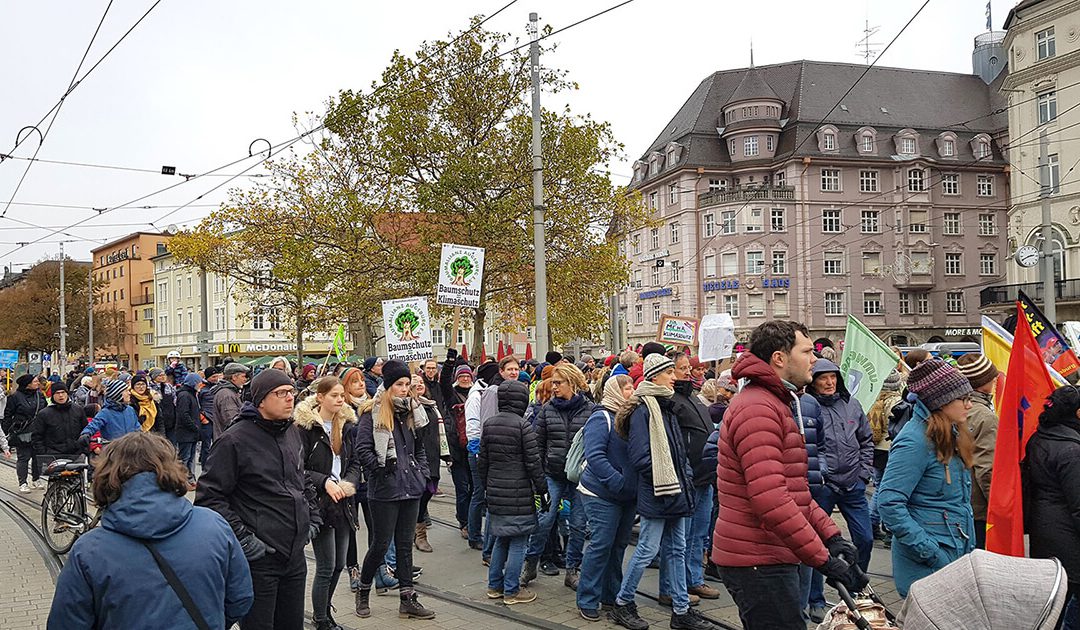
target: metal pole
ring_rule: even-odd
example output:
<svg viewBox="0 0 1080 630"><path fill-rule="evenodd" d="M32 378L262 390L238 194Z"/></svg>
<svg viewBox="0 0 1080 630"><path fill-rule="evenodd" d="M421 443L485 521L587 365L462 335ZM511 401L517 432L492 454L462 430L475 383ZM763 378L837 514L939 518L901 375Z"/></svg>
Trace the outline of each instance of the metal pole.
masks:
<svg viewBox="0 0 1080 630"><path fill-rule="evenodd" d="M201 271L201 294L200 303L201 313L200 317L201 335L196 338L201 338L200 347L200 362L201 368L205 370L209 365L209 346L210 340L209 333L208 310L208 282L206 268L202 266Z"/></svg>
<svg viewBox="0 0 1080 630"><path fill-rule="evenodd" d="M1051 210L1051 196L1053 192L1048 159L1048 142L1045 129L1040 132L1040 149L1039 158L1041 177L1041 188L1040 193L1042 217L1042 261L1041 270L1043 289L1043 311L1052 326L1056 327L1056 303L1053 261L1053 244Z"/></svg>
<svg viewBox="0 0 1080 630"><path fill-rule="evenodd" d="M59 266L60 286L60 294L59 298L60 314L59 349L57 361L58 371L62 378L66 377L66 358L67 354L66 347L66 300L64 247L64 243L60 241L60 262Z"/></svg>
<svg viewBox="0 0 1080 630"><path fill-rule="evenodd" d="M91 261L90 269L88 271L88 359L91 366L95 363L94 338L94 305L93 282L93 261Z"/></svg>
<svg viewBox="0 0 1080 630"><path fill-rule="evenodd" d="M536 331L537 354L541 356L550 351L547 302L545 214L543 190L543 165L541 141L541 122L538 13L532 12L529 17L530 21L529 29L532 38L530 46L530 57L532 92L532 144L534 256Z"/></svg>

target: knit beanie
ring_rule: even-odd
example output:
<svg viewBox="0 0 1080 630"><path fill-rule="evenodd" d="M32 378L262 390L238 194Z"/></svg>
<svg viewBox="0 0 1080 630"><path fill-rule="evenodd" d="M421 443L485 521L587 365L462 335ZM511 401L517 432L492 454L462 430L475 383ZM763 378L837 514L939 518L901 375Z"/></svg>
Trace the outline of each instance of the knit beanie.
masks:
<svg viewBox="0 0 1080 630"><path fill-rule="evenodd" d="M24 374L19 376L16 380L17 388L20 389L26 389L31 383L36 378L30 374Z"/></svg>
<svg viewBox="0 0 1080 630"><path fill-rule="evenodd" d="M930 359L914 368L909 376L908 383L908 390L917 396L930 411L936 411L954 400L971 394L973 390L968 380L954 367L939 359Z"/></svg>
<svg viewBox="0 0 1080 630"><path fill-rule="evenodd" d="M364 371L367 372L371 371L378 363L382 362L381 357L369 357L365 359L363 365Z"/></svg>
<svg viewBox="0 0 1080 630"><path fill-rule="evenodd" d="M644 360L643 369L643 376L645 380L652 380L661 373L670 368L674 368L674 362L670 359L662 354L653 353L648 355Z"/></svg>
<svg viewBox="0 0 1080 630"><path fill-rule="evenodd" d="M411 378L411 373L408 367L404 362L397 360L390 360L383 363L382 371L383 385L387 392L393 384L399 380L405 378Z"/></svg>
<svg viewBox="0 0 1080 630"><path fill-rule="evenodd" d="M69 390L62 380L57 382L54 382L50 388L50 397L55 397L56 393L61 391L66 392Z"/></svg>
<svg viewBox="0 0 1080 630"><path fill-rule="evenodd" d="M455 381L462 376L467 375L471 378L473 375L473 371L471 367L466 364L462 364L457 367L454 372L454 379Z"/></svg>
<svg viewBox="0 0 1080 630"><path fill-rule="evenodd" d="M197 389L199 385L206 381L199 375L197 373L191 372L185 377L182 384L193 389Z"/></svg>
<svg viewBox="0 0 1080 630"><path fill-rule="evenodd" d="M997 378L999 371L989 360L986 356L978 353L968 353L963 355L957 360L958 368L961 374L967 378L972 388L977 389L983 386Z"/></svg>
<svg viewBox="0 0 1080 630"><path fill-rule="evenodd" d="M253 378L250 384L251 402L257 408L269 394L274 390L284 385L293 385L293 381L282 371L274 369L265 369Z"/></svg>
<svg viewBox="0 0 1080 630"><path fill-rule="evenodd" d="M482 380L487 384L491 384L492 381L499 372L498 364L494 361L489 361L483 364L478 367L476 373L478 378ZM385 366L384 368L384 374L385 372Z"/></svg>
<svg viewBox="0 0 1080 630"><path fill-rule="evenodd" d="M107 401L118 403L123 403L123 393L128 390L129 385L127 381L116 379L111 379L105 386L105 397Z"/></svg>
<svg viewBox="0 0 1080 630"><path fill-rule="evenodd" d="M882 389L885 391L900 391L902 387L902 377L899 371L894 368L883 382Z"/></svg>
<svg viewBox="0 0 1080 630"><path fill-rule="evenodd" d="M560 362L563 358L562 354L556 351L548 351L545 356L545 362L549 364L555 364Z"/></svg>
<svg viewBox="0 0 1080 630"><path fill-rule="evenodd" d="M160 376L164 374L164 370L154 367L149 372L149 380L154 381Z"/></svg>
<svg viewBox="0 0 1080 630"><path fill-rule="evenodd" d="M650 341L643 345L639 354L644 358L654 354L658 354L662 355L666 353L667 349L664 345L654 341Z"/></svg>
<svg viewBox="0 0 1080 630"><path fill-rule="evenodd" d="M583 354L579 357L579 361L586 364L590 361L595 361L594 357L593 357L589 354Z"/></svg>
<svg viewBox="0 0 1080 630"><path fill-rule="evenodd" d="M223 374L227 378L237 374L245 374L250 370L242 364L235 362L230 362L224 367ZM153 369L151 372L151 378L153 378Z"/></svg>

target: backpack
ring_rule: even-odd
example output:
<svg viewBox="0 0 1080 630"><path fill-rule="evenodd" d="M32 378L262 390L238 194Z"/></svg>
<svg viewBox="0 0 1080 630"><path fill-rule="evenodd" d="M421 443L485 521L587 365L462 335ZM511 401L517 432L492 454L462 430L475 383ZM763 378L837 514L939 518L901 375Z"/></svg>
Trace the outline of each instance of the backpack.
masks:
<svg viewBox="0 0 1080 630"><path fill-rule="evenodd" d="M906 400L903 399L894 405L891 411L888 423L888 434L890 440L895 440L900 431L907 422L911 419L914 410L914 406Z"/></svg>
<svg viewBox="0 0 1080 630"><path fill-rule="evenodd" d="M453 415L453 421L456 429L457 441L460 448L467 448L466 424L465 413L465 405L463 402L451 405L451 411Z"/></svg>
<svg viewBox="0 0 1080 630"><path fill-rule="evenodd" d="M576 484L579 482L585 466L584 443L584 428L581 428L575 435L567 451L566 455L564 471L569 482Z"/></svg>

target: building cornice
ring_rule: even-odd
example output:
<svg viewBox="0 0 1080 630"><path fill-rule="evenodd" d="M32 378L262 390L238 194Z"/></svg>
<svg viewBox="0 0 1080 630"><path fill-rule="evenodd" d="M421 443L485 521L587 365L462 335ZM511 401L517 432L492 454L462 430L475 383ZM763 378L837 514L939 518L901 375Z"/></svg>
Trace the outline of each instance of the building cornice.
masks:
<svg viewBox="0 0 1080 630"><path fill-rule="evenodd" d="M1008 75L1002 85L1003 90L1016 89L1017 86L1025 85L1047 76L1080 66L1080 49L1047 60L1041 61L1033 65Z"/></svg>
<svg viewBox="0 0 1080 630"><path fill-rule="evenodd" d="M1007 30L1003 43L1004 47L1008 49L1018 33L1026 34L1034 31L1037 27L1045 25L1080 9L1080 0L1074 0L1062 4L1056 8L1033 14L1029 17L1017 20L1013 27Z"/></svg>

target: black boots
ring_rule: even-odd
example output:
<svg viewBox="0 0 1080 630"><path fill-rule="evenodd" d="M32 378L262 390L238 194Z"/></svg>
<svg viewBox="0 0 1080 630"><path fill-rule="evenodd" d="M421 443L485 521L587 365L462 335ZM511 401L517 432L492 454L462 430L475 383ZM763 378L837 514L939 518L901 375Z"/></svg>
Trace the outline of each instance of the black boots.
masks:
<svg viewBox="0 0 1080 630"><path fill-rule="evenodd" d="M423 607L418 601L414 591L409 593L404 593L400 595L399 618L404 619L431 619L435 617L435 613Z"/></svg>
<svg viewBox="0 0 1080 630"><path fill-rule="evenodd" d="M371 612L369 603L369 599L371 590L370 585L366 588L362 585L356 592L355 597L355 614L362 618L366 618L370 617Z"/></svg>
<svg viewBox="0 0 1080 630"><path fill-rule="evenodd" d="M526 556L520 579L521 585L523 587L528 585L529 583L537 578L537 569L539 561L539 557L530 557Z"/></svg>

